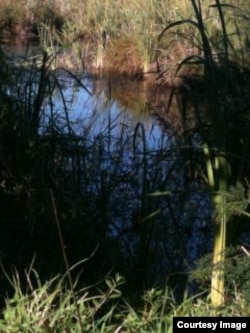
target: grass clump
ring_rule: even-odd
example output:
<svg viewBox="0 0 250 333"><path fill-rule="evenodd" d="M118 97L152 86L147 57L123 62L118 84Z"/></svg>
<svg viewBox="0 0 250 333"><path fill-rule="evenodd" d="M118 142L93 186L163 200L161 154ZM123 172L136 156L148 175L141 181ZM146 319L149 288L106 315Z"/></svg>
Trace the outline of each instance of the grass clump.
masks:
<svg viewBox="0 0 250 333"><path fill-rule="evenodd" d="M185 52L194 52L193 46L199 48L201 44L196 29L188 25L181 29L175 27L171 34L165 34L160 43L157 38L166 25L184 19L193 19L193 10L191 1L185 1L181 7L178 1L156 0L118 2L113 0L97 1L88 0L81 3L75 0L67 4L59 0L53 1L47 0L40 3L36 1L20 1L17 6L6 0L1 2L3 25L11 30L11 24L6 22L20 23L23 31L32 31L40 34L41 42L45 45L51 47L51 43L63 46L63 48L71 48L71 52L67 55L62 56L67 66L82 69L82 66L109 70L128 75L141 74L149 71L152 64L156 62L156 51L162 67L169 70L181 61ZM226 9L224 16L229 35L236 40L239 30L246 37L238 45L234 56L246 55L242 49L244 41L248 39L247 23L242 12L247 8L245 2L237 2L230 0L225 7ZM204 26L207 30L215 47L220 50L224 40L220 34L220 20L213 7L213 1L202 1L201 6L203 12ZM131 63L131 69L124 65L124 60ZM185 35L185 44L179 39ZM76 61L68 61L72 56ZM237 24L234 16L237 15ZM157 71L156 66L153 71Z"/></svg>
<svg viewBox="0 0 250 333"><path fill-rule="evenodd" d="M5 298L5 308L1 311L0 332L10 333L16 331L21 332L80 332L106 332L145 333L149 332L160 333L172 333L172 320L174 316L206 316L210 315L223 316L249 316L249 302L236 293L228 306L214 309L207 300L206 291L191 297L186 296L178 303L169 289L164 290L154 289L148 290L135 308L122 295L120 290L125 280L117 274L113 277L108 277L103 281L91 286L81 289L77 289L77 280L74 284L75 290L69 289L66 276L57 276L44 283L40 283L40 279L35 269L30 269L25 276L25 290L16 271L12 278L7 277L13 288L13 296ZM77 302L73 302L75 297Z"/></svg>
<svg viewBox="0 0 250 333"><path fill-rule="evenodd" d="M114 278L107 278L103 284L107 287L99 287L98 292L94 293L91 287L85 288L76 292L68 287L66 281L67 275L63 276L58 276L42 284L36 271L31 269L26 274L26 287L24 291L17 271L12 279L7 277L12 285L14 293L12 297L6 299L5 307L1 314L0 325L0 332L69 332L110 332L115 329L114 323L117 312L117 300L121 294L119 287L124 283L123 278L117 274ZM77 302L73 302L75 297ZM77 281L74 285L76 288Z"/></svg>

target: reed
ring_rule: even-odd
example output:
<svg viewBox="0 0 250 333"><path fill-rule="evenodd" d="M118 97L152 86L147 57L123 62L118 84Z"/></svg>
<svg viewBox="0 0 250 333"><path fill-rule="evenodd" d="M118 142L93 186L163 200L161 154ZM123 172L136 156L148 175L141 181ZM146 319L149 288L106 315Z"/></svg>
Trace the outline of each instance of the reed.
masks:
<svg viewBox="0 0 250 333"><path fill-rule="evenodd" d="M208 34L204 12L200 1L193 0L192 3L196 20L180 20L169 25L161 34L165 34L171 29L184 25L190 25L197 29L199 33L203 55L196 55L185 58L181 63L177 69L177 73L181 70L183 66L191 64L200 64L204 70L204 77L205 87L204 92L205 104L205 108L208 119L202 115L202 112L195 100L195 96L190 86L188 94L193 103L195 112L196 121L196 125L191 131L187 131L188 135L198 133L201 141L200 145L204 155L204 162L206 166L206 180L211 192L212 199L214 207L214 236L213 259L213 267L211 281L211 297L212 305L216 307L222 306L224 299L224 284L225 270L224 265L227 234L226 230L231 228L228 223L231 217L227 208L231 203L227 201L227 194L230 186L241 179L233 177L235 165L231 162L236 152L232 146L232 137L233 133L232 129L234 122L234 110L229 106L228 102L231 98L233 91L229 89L230 81L234 79L236 85L240 85L240 76L236 77L232 76L231 66L233 67L234 54L235 50L231 35L228 31L224 13L228 9L235 9L234 7L223 5L217 0L211 8L217 11L218 15L218 21L221 28L221 48L219 53ZM243 143L241 155L244 161L246 152L243 147ZM247 178L249 170L244 168L245 176ZM243 142L248 141L247 136L242 137ZM223 81L220 80L220 75L223 75ZM249 63L244 63L246 69ZM244 97L240 95L243 103Z"/></svg>

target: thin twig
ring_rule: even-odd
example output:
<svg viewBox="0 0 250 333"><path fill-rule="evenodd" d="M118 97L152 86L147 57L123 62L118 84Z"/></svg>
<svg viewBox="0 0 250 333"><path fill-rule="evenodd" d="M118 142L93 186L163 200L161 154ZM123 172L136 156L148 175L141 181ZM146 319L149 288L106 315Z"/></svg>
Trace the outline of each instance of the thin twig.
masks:
<svg viewBox="0 0 250 333"><path fill-rule="evenodd" d="M73 299L75 306L79 323L81 332L82 333L84 332L82 323L81 318L79 307L77 303L76 294L75 294L73 282L72 277L70 272L70 268L68 260L65 249L63 237L59 219L58 215L57 206L56 208L55 197L53 196L53 192L50 188L51 200L55 217L55 221L57 226L60 243L61 248L64 261L68 277L69 282L73 297Z"/></svg>

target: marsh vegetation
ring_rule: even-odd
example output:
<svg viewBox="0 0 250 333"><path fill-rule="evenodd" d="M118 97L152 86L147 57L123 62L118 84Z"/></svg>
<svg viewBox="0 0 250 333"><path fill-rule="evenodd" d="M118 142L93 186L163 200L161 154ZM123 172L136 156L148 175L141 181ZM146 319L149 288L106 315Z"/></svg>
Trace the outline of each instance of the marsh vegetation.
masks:
<svg viewBox="0 0 250 333"><path fill-rule="evenodd" d="M8 0L1 2L2 41L14 35L25 34L25 43L29 49L30 38L36 38L40 52L12 58L1 50L0 87L0 201L1 308L0 332L171 332L171 320L174 315L217 315L248 316L250 299L249 276L249 136L249 17L245 1L185 1L182 7L176 1L83 1L80 7L78 1L19 1L16 7Z"/></svg>

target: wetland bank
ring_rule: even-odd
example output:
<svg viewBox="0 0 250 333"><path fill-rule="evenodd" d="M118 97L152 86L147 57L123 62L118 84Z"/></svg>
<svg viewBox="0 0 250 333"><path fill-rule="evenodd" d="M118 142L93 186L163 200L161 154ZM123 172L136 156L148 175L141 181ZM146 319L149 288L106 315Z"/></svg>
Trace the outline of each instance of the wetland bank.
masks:
<svg viewBox="0 0 250 333"><path fill-rule="evenodd" d="M116 1L85 1L73 11L74 0L69 4L42 1L35 18L28 19L27 5L22 7L22 16L17 16L10 4L7 13L11 13L11 19L3 24L3 38L13 36L13 24L18 23L28 37L39 38L39 52L19 47L18 56L10 59L10 52L1 54L1 141L1 275L3 300L8 292L11 298L3 303L2 328L18 327L18 321L8 319L12 312L12 288L17 292L21 307L40 306L36 295L40 295L42 309L36 308L34 318L19 318L24 325L35 325L48 331L73 326L80 332L102 328L107 331L143 332L147 331L168 332L174 313L206 315L212 311L228 311L232 314L248 313L249 289L247 276L248 212L249 196L248 187L249 165L249 77L247 39L240 38L239 27L246 34L247 19L233 1L226 6L219 3L191 1L180 9L176 4L172 11L167 8L169 1L150 1L134 24L132 14L141 2L131 2L129 8ZM239 244L245 250L225 253L226 239L228 245ZM12 287L9 283L13 265L19 274L14 276ZM199 287L202 293L185 300L185 293L198 292ZM239 17L237 28L230 19ZM202 261L196 270L196 261L200 257ZM143 27L143 34L136 31L137 27ZM66 306L72 308L65 317ZM5 52L9 46L5 44L2 48ZM211 298L211 304L206 298L209 293ZM76 317L74 308L81 314ZM203 255L213 252L212 257ZM230 302L236 306L227 307Z"/></svg>

